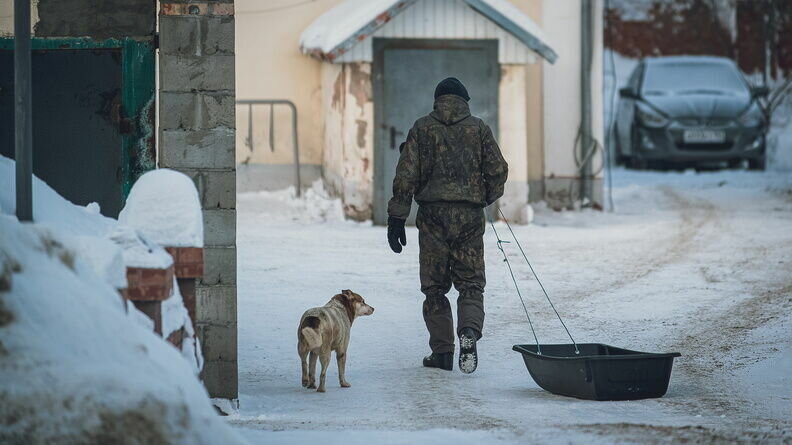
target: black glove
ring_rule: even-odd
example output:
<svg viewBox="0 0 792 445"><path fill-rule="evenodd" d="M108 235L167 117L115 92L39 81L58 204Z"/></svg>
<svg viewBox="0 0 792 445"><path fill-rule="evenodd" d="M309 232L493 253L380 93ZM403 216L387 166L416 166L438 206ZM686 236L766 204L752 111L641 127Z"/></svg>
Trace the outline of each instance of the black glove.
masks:
<svg viewBox="0 0 792 445"><path fill-rule="evenodd" d="M388 242L393 252L398 253L402 252L402 246L406 246L407 243L405 229L405 220L389 216L387 234Z"/></svg>

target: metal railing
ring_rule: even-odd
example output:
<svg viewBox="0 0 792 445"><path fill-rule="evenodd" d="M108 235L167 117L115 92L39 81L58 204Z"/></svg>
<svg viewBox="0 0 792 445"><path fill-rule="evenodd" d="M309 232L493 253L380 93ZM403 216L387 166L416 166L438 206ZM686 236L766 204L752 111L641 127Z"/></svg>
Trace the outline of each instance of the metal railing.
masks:
<svg viewBox="0 0 792 445"><path fill-rule="evenodd" d="M250 99L248 100L237 100L236 105L247 105L248 109L248 140L251 152L254 150L253 125L253 109L254 105L270 105L269 134L269 143L271 151L274 151L275 143L274 116L274 109L276 105L286 105L292 109L292 135L294 155L295 175L295 186L297 197L301 197L301 183L298 136L297 115L297 110L296 106L292 101L283 99Z"/></svg>

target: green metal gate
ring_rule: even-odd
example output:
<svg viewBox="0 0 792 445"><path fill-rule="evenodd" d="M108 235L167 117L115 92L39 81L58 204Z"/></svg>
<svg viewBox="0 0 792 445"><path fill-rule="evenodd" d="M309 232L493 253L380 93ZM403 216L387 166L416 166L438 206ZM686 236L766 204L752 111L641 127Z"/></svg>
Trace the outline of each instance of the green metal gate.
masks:
<svg viewBox="0 0 792 445"><path fill-rule="evenodd" d="M33 121L34 173L71 201L81 205L91 202L100 202L104 215L116 217L132 185L139 176L156 165L155 130L155 47L153 39L114 38L99 40L88 38L33 38L32 42L33 58L33 90L34 100ZM14 39L0 37L0 154L13 158L14 119L13 110L13 55Z"/></svg>

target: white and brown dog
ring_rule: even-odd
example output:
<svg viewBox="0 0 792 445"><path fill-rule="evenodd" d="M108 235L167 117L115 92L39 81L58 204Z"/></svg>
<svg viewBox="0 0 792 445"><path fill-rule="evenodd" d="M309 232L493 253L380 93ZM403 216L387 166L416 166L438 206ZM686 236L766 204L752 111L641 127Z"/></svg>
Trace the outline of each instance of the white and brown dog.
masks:
<svg viewBox="0 0 792 445"><path fill-rule="evenodd" d="M339 294L335 295L326 305L307 310L302 316L298 331L298 352L302 365L302 386L308 388L316 388L315 381L315 372L317 357L321 363L321 371L318 392L325 392L325 385L326 373L331 357L331 351L335 351L337 360L339 380L341 387L346 388L352 386L345 380L345 372L346 354L350 338L351 325L356 317L370 315L374 312L374 308L365 303L364 298L350 290L344 290Z"/></svg>

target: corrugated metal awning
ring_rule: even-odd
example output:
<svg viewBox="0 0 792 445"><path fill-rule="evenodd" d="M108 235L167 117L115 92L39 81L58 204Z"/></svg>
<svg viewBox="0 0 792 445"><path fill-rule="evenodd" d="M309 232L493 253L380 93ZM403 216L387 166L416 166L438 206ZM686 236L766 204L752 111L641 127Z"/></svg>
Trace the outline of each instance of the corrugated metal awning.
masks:
<svg viewBox="0 0 792 445"><path fill-rule="evenodd" d="M300 44L302 52L322 60L333 61L356 45L370 36L396 16L419 0L347 0L317 18L301 35ZM551 63L555 62L557 55L550 45L541 28L523 12L507 0L460 0L513 36L529 48Z"/></svg>

